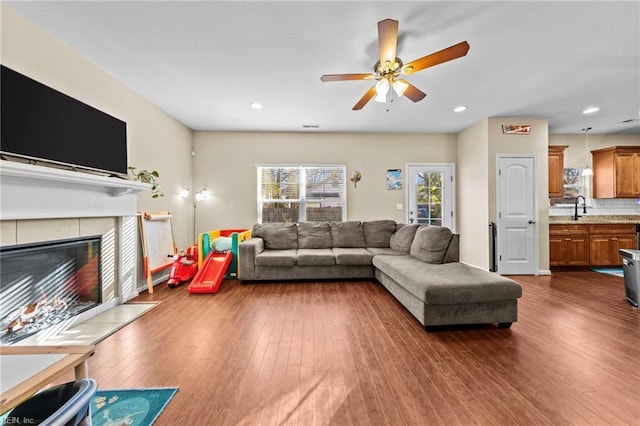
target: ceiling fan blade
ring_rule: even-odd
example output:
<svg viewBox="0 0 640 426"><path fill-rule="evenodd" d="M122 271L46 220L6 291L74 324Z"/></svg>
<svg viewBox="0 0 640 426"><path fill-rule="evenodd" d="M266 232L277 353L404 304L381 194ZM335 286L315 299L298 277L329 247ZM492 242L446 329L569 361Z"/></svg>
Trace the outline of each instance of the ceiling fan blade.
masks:
<svg viewBox="0 0 640 426"><path fill-rule="evenodd" d="M359 110L363 108L375 95L376 93L375 89L375 85L368 90L360 100L356 103L352 109L355 110Z"/></svg>
<svg viewBox="0 0 640 426"><path fill-rule="evenodd" d="M470 46L465 40L463 42L456 44L444 49L405 64L402 71L405 74L409 74L458 58L466 55Z"/></svg>
<svg viewBox="0 0 640 426"><path fill-rule="evenodd" d="M370 73L366 74L327 74L321 76L321 81L326 82L339 81L358 80L362 80L373 79L373 75Z"/></svg>
<svg viewBox="0 0 640 426"><path fill-rule="evenodd" d="M405 83L409 85L408 86L405 90L403 94L403 96L407 97L408 98L415 103L421 101L425 96L426 98L426 94L405 80L397 80Z"/></svg>
<svg viewBox="0 0 640 426"><path fill-rule="evenodd" d="M395 62L398 36L398 21L390 19L386 19L378 22L378 31L380 58L380 63L381 65L388 61L392 64Z"/></svg>

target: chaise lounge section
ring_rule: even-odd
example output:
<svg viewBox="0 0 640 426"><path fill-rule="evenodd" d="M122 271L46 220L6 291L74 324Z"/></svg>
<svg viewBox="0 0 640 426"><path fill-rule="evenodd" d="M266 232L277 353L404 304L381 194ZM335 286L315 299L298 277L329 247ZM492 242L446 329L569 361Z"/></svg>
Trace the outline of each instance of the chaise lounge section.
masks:
<svg viewBox="0 0 640 426"><path fill-rule="evenodd" d="M517 320L517 300L522 294L521 286L511 279L459 262L459 237L446 227L397 224L389 220L365 222L316 222L255 224L252 228L252 238L239 244L239 277L243 282L283 280L324 279L377 279L424 327L463 324L497 323L502 327L507 327Z"/></svg>

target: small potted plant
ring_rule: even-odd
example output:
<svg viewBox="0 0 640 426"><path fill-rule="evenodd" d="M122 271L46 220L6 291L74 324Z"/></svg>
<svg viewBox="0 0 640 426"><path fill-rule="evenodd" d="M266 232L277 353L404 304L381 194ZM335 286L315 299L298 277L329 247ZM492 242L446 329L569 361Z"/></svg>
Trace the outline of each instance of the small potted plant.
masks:
<svg viewBox="0 0 640 426"><path fill-rule="evenodd" d="M143 182L151 184L153 186L151 188L152 198L157 198L165 195L161 191L157 182L157 178L159 177L159 173L156 171L140 170L138 171L136 167L130 166L127 168L134 177L134 180Z"/></svg>

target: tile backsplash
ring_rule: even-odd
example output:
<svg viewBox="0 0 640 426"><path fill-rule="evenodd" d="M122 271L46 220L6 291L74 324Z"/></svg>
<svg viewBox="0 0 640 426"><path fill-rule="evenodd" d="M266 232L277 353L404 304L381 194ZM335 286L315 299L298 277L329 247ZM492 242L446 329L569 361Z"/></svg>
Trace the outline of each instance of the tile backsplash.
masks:
<svg viewBox="0 0 640 426"><path fill-rule="evenodd" d="M587 215L640 215L640 199L592 199L587 199ZM568 204L555 205L549 207L549 216L561 216L569 214L572 212L574 207L572 203L566 203Z"/></svg>

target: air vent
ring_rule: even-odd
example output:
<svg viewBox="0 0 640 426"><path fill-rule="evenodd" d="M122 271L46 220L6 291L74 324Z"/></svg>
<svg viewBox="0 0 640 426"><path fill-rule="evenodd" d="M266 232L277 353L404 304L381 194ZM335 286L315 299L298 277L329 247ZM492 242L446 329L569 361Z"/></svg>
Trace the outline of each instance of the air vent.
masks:
<svg viewBox="0 0 640 426"><path fill-rule="evenodd" d="M319 127L319 125L317 124L304 124L301 126L305 129L318 129Z"/></svg>
<svg viewBox="0 0 640 426"><path fill-rule="evenodd" d="M629 119L621 121L620 123L625 123L625 124L629 123L636 122L640 121L640 119L636 119L632 118L633 119Z"/></svg>

